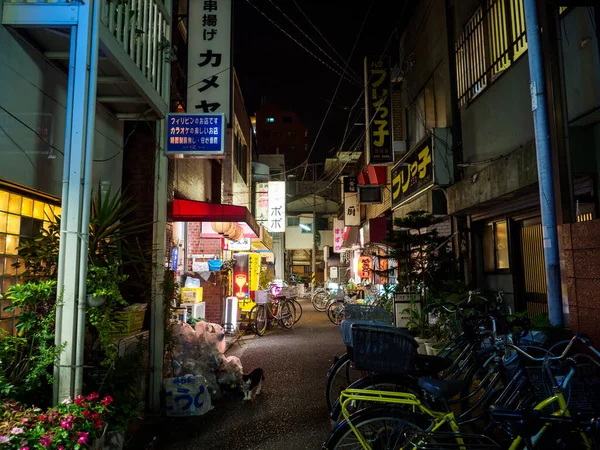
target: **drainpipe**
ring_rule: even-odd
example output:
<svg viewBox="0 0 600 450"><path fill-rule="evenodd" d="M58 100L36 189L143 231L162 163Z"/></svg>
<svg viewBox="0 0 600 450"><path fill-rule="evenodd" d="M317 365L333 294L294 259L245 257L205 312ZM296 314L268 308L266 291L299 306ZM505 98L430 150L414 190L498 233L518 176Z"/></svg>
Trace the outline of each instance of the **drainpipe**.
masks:
<svg viewBox="0 0 600 450"><path fill-rule="evenodd" d="M69 184L68 172L70 172L71 142L70 136L73 120L73 111L72 109L75 74L75 61L76 39L77 27L72 25L70 40L67 99L66 108L65 135L64 154L63 159L64 163L61 199L61 218L66 218L60 222L60 237L64 236L66 232L66 220L68 212L67 208L68 204L66 200L68 196ZM59 252L57 268L58 279L57 282L57 296L59 299L64 283L64 276L65 252ZM55 346L58 347L62 344L61 337L62 315L62 304L58 303L56 309L55 332ZM54 403L58 403L58 390L60 375L59 365L56 365L54 370L53 399Z"/></svg>
<svg viewBox="0 0 600 450"><path fill-rule="evenodd" d="M563 326L563 312L559 258L559 252L553 177L552 158L550 146L550 132L548 122L548 116L543 61L541 47L541 36L535 0L524 0L524 7L528 46L528 54L530 73L530 85L534 123L541 209L547 288L549 319L552 325Z"/></svg>
<svg viewBox="0 0 600 450"><path fill-rule="evenodd" d="M92 16L91 51L89 69L89 84L87 108L86 142L85 150L82 207L80 227L80 236L81 242L79 260L79 268L78 307L76 337L75 373L74 386L74 396L81 394L83 383L83 371L85 328L86 302L86 288L88 253L89 227L91 204L91 194L92 170L94 150L95 130L96 102L99 44L99 27L101 0L94 0Z"/></svg>

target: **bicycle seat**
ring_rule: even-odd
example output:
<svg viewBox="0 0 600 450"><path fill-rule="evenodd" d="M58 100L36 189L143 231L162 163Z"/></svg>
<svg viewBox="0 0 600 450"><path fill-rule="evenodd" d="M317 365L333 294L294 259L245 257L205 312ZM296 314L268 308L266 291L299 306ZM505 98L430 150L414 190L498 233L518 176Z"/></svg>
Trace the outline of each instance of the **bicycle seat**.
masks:
<svg viewBox="0 0 600 450"><path fill-rule="evenodd" d="M427 378L419 378L418 383L421 388L436 397L448 400L462 391L466 385L466 381L462 379L452 380L442 380Z"/></svg>
<svg viewBox="0 0 600 450"><path fill-rule="evenodd" d="M415 357L415 371L420 375L428 377L433 376L451 366L453 362L451 359L438 356L434 356L417 354Z"/></svg>

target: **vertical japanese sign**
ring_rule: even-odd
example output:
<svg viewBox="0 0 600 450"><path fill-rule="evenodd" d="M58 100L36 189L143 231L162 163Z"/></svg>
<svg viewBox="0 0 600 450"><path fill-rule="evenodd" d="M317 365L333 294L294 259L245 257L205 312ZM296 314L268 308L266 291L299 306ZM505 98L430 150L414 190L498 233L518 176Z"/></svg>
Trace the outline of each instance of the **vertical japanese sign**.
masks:
<svg viewBox="0 0 600 450"><path fill-rule="evenodd" d="M268 231L272 233L275 232L285 232L285 207L286 203L285 199L286 195L285 181L270 181L268 184L268 207L269 211L268 220Z"/></svg>
<svg viewBox="0 0 600 450"><path fill-rule="evenodd" d="M334 253L341 253L342 244L343 244L344 225L344 221L338 218L334 219L333 240L333 249Z"/></svg>
<svg viewBox="0 0 600 450"><path fill-rule="evenodd" d="M261 266L261 257L259 253L249 253L249 290L254 291L258 290L259 281Z"/></svg>
<svg viewBox="0 0 600 450"><path fill-rule="evenodd" d="M360 226L360 213L358 197L358 181L356 177L344 177L343 185L344 193L344 222L345 226Z"/></svg>
<svg viewBox="0 0 600 450"><path fill-rule="evenodd" d="M263 225L264 227L268 227L268 217L269 212L268 207L268 182L262 182L260 183L255 183L255 215L256 221L259 225Z"/></svg>
<svg viewBox="0 0 600 450"><path fill-rule="evenodd" d="M392 143L392 116L391 93L390 60L388 56L365 57L364 73L365 81L365 99L366 129L367 137L366 142L367 158L368 164L390 164L394 162L394 155Z"/></svg>
<svg viewBox="0 0 600 450"><path fill-rule="evenodd" d="M224 113L227 120L231 121L230 105L231 89L231 0L194 0L189 2L188 11L188 72L187 113Z"/></svg>

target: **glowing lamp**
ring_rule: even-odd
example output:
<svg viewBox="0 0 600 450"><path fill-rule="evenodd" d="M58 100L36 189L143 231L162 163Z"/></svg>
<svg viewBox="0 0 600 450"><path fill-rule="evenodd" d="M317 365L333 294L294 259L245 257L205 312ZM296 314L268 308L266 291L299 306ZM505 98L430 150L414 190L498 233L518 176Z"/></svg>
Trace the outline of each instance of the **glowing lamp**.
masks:
<svg viewBox="0 0 600 450"><path fill-rule="evenodd" d="M243 228L240 226L236 224L236 226L235 231L234 231L229 235L229 239L234 240L239 240L242 236L243 238Z"/></svg>
<svg viewBox="0 0 600 450"><path fill-rule="evenodd" d="M370 278L372 269L372 258L369 256L361 256L358 260L358 274L361 279L365 279Z"/></svg>

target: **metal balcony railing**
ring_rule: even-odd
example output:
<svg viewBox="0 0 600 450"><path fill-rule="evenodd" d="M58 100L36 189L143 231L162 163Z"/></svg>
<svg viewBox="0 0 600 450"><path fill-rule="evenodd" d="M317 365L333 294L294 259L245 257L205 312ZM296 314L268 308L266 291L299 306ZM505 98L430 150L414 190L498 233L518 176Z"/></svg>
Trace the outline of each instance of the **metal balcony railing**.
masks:
<svg viewBox="0 0 600 450"><path fill-rule="evenodd" d="M162 78L164 66L171 50L171 44L167 37L169 32L170 17L163 4L160 0L103 0L101 14L101 21L121 45L125 51L135 63L145 77L153 86L162 98L163 96L163 87Z"/></svg>

